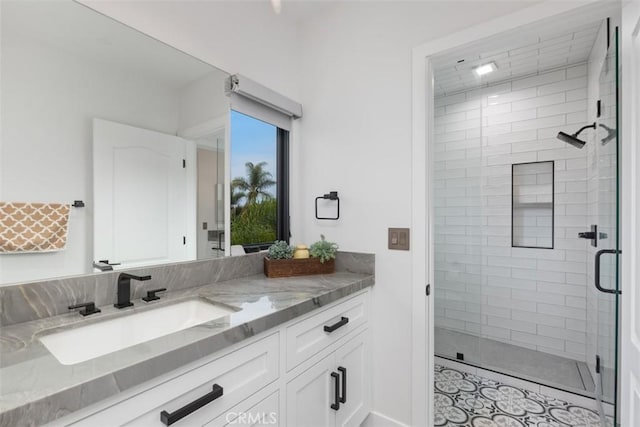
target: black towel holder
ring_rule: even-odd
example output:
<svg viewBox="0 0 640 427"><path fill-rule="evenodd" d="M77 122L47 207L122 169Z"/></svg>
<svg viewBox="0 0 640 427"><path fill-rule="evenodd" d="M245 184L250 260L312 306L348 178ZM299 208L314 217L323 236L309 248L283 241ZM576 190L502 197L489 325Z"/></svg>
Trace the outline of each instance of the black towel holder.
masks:
<svg viewBox="0 0 640 427"><path fill-rule="evenodd" d="M316 219L321 220L338 220L340 216L340 200L338 196L338 191L332 191L322 196L316 197L315 202L315 215ZM336 209L337 207L336 217L318 217L318 200L331 200L337 202Z"/></svg>
<svg viewBox="0 0 640 427"><path fill-rule="evenodd" d="M74 201L71 206L75 208L81 208L85 207L85 203L81 200L74 200Z"/></svg>

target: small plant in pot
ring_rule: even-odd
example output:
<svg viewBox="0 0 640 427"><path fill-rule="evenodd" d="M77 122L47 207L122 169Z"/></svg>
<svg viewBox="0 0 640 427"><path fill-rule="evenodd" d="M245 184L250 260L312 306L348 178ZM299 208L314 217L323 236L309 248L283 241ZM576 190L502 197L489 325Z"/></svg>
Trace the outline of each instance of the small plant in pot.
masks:
<svg viewBox="0 0 640 427"><path fill-rule="evenodd" d="M335 260L338 244L327 241L321 234L321 240L314 243L309 249L310 258L294 258L294 248L284 241L276 241L269 249L267 257L264 258L264 272L266 276L271 278L297 276L319 274L332 274L335 270Z"/></svg>
<svg viewBox="0 0 640 427"><path fill-rule="evenodd" d="M268 248L268 257L273 260L285 259L289 259L293 258L294 248L285 241L276 241Z"/></svg>
<svg viewBox="0 0 640 427"><path fill-rule="evenodd" d="M326 240L324 235L321 235L321 240L316 242L312 244L309 250L310 252L310 256L315 258L319 258L321 263L324 263L330 260L335 259L338 248L337 244Z"/></svg>

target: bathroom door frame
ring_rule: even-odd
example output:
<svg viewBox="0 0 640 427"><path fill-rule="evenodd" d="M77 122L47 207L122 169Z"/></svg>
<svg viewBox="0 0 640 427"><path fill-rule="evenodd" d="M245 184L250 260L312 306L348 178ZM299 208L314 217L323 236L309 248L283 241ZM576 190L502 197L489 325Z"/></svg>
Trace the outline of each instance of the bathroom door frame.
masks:
<svg viewBox="0 0 640 427"><path fill-rule="evenodd" d="M569 21L598 20L612 7L612 3L589 0L579 4L567 2L547 1L502 17L494 19L413 48L412 53L412 225L413 229L412 252L412 400L411 426L433 426L432 410L434 402L433 388L434 348L434 265L433 216L431 163L433 140L434 95L431 57L449 50L461 47L484 38L515 30L519 27L562 15ZM640 218L624 213L624 205L621 226L623 230L637 230L632 225L640 222ZM622 186L621 200L631 200L632 186ZM629 144L623 144L622 158L631 159ZM622 250L622 266L631 264L625 255L633 252ZM638 246L636 242L628 242L625 247ZM630 159L622 164L623 169L629 167ZM626 383L627 379L623 378L623 402ZM425 288L430 285L430 295L426 296Z"/></svg>
<svg viewBox="0 0 640 427"><path fill-rule="evenodd" d="M620 164L621 168L621 223L624 231L621 235L622 262L621 267L621 310L620 323L621 361L619 374L621 378L621 385L619 391L619 419L622 426L640 425L640 345L640 334L638 316L638 309L640 305L640 274L638 266L640 262L640 246L637 238L640 228L640 198L636 195L640 188L640 83L640 0L636 0L623 5L620 45L622 65L621 100L622 131ZM627 288L623 284L631 284Z"/></svg>

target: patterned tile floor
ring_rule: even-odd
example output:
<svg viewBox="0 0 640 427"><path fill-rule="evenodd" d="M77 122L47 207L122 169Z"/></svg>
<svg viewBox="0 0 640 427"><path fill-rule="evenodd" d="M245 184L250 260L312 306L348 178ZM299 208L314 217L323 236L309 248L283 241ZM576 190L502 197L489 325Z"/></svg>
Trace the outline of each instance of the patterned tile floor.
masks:
<svg viewBox="0 0 640 427"><path fill-rule="evenodd" d="M558 399L503 384L499 382L449 368L435 365L435 426L495 427L601 427L600 419L597 413L589 409L577 406Z"/></svg>

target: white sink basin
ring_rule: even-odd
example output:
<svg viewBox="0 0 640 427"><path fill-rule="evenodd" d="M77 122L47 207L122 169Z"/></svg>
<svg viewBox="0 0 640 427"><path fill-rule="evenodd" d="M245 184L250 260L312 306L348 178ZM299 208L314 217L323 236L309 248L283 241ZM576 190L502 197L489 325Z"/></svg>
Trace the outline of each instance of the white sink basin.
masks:
<svg viewBox="0 0 640 427"><path fill-rule="evenodd" d="M40 340L62 365L71 365L85 361L189 328L193 326L221 318L235 312L235 310L211 304L201 300L186 301L145 311L68 330L41 337Z"/></svg>

